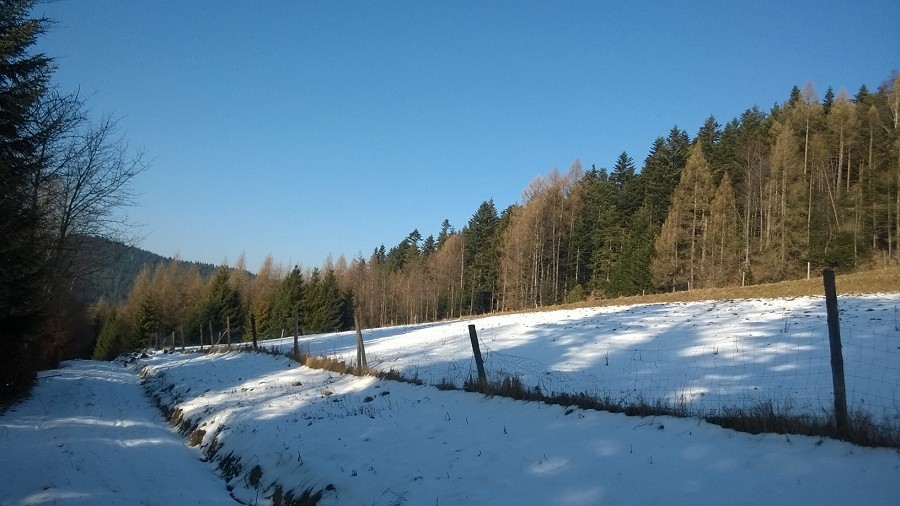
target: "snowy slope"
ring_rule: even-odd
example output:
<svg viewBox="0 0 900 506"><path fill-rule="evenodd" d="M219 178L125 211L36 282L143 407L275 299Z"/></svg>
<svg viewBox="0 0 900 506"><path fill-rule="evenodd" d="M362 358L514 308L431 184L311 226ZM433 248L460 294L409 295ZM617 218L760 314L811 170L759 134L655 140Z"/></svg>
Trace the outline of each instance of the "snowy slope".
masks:
<svg viewBox="0 0 900 506"><path fill-rule="evenodd" d="M446 379L460 388L467 377L476 375L467 325L476 325L489 378L497 380L509 375L519 377L526 386L540 388L543 393L584 392L621 403L662 401L699 413L769 401L794 413L819 415L833 406L829 348L824 297L801 297L789 299L735 300L590 308L485 317L451 322L367 330L364 335L369 366L384 370L394 369L434 385ZM851 409L864 409L878 419L900 420L900 293L841 297L839 304L848 396ZM352 363L356 358L355 335L351 332L301 337L298 344L313 355L329 355ZM289 351L293 345L293 338L266 342L264 346Z"/></svg>
<svg viewBox="0 0 900 506"><path fill-rule="evenodd" d="M282 357L248 353L216 355L160 355L148 361L155 377L151 387L206 433L203 445L222 444L219 455L231 453L241 456L242 471L231 481L236 496L250 503L274 493L273 483L295 490L334 488L323 494L322 504L377 505L422 504L456 505L485 504L583 505L710 504L895 504L900 488L900 456L895 450L863 448L839 442L808 437L738 433L692 419L635 417L497 398L395 382L346 376L300 367ZM248 486L247 474L258 464L262 473L260 491Z"/></svg>
<svg viewBox="0 0 900 506"><path fill-rule="evenodd" d="M145 388L171 409L178 409L201 446L187 449L184 437L165 427L137 386L136 367L77 361L42 376L32 398L0 416L0 504L233 504L214 466L230 455L230 494L247 504L269 504L278 484L285 492L322 491L322 504L418 505L495 504L895 504L900 491L900 455L896 450L863 448L833 440L796 436L743 434L691 419L635 417L499 398L307 369L283 357L238 352L217 354L155 354L138 364L148 377ZM819 413L832 402L822 299L800 298L583 309L512 315L365 331L369 364L384 369L393 368L433 384L446 379L458 385L474 370L466 325L476 324L490 377L516 376L546 392L588 392L648 401L660 398L702 411L769 400L788 402L798 412ZM889 421L898 419L900 331L895 320L900 294L841 298L842 328L851 403ZM300 337L303 348L349 360L355 357L353 333ZM216 448L212 463L201 463L199 454ZM265 344L290 350L293 339Z"/></svg>

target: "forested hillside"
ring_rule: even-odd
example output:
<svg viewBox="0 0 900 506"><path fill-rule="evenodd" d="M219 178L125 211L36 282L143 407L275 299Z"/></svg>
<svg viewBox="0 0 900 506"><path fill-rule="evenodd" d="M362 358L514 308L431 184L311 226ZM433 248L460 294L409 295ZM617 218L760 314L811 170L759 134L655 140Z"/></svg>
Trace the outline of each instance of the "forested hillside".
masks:
<svg viewBox="0 0 900 506"><path fill-rule="evenodd" d="M166 257L132 246L100 238L91 237L86 239L85 247L91 249L102 262L98 262L94 272L90 272L82 279L76 280L75 285L80 300L90 304L96 303L102 298L108 302L117 304L123 302L132 290L134 282L143 269L153 270L158 266L173 261L182 263L185 268L196 266L201 276L210 277L217 266L196 262L188 262L175 258Z"/></svg>
<svg viewBox="0 0 900 506"><path fill-rule="evenodd" d="M610 170L593 166L586 170L577 159L567 172L554 171L531 182L518 204L498 212L492 201L484 202L461 231L454 233L445 222L437 240L422 238L417 230L387 252L381 247L369 258L335 265L338 276L356 294L365 320L373 324L405 323L494 310L515 310L579 300L587 296L606 297L707 287L737 286L799 278L828 266L843 272L895 264L900 260L900 131L898 127L900 80L896 74L872 92L865 85L853 96L828 88L821 101L812 84L791 89L785 102L766 112L755 106L722 125L711 115L693 136L676 126L654 142L639 171L630 155L623 152Z"/></svg>
<svg viewBox="0 0 900 506"><path fill-rule="evenodd" d="M640 169L625 151L610 169L574 162L566 172L555 170L534 180L524 191L520 203L498 211L493 201L481 202L469 221L458 231L445 219L437 235L424 236L416 229L393 247L378 246L368 258L328 260L321 268L285 270L268 257L254 278L247 275L242 259L233 272L223 266L208 282L196 271L173 263L140 274L127 301L107 316L97 356L105 356L153 338L183 331L188 342L196 342L202 333L218 338L227 328L249 340L252 319L261 338L293 332L295 313L300 332L311 333L350 328L355 313L363 327L422 322L502 310L519 310L595 298L764 283L801 278L826 266L843 273L900 264L900 77L896 73L873 91L863 85L854 96L828 88L821 100L811 83L791 89L785 101L766 112L755 106L723 125L711 115L693 135L677 126L655 140Z"/></svg>

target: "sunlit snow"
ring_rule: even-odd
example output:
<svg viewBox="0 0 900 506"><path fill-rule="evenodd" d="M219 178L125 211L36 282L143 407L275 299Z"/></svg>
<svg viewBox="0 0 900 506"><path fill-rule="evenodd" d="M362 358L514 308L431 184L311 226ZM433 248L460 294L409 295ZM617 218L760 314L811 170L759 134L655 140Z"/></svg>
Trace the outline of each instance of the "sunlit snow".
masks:
<svg viewBox="0 0 900 506"><path fill-rule="evenodd" d="M286 491L323 490L321 504L405 505L532 504L588 505L599 504L895 504L900 490L900 454L894 449L864 448L833 440L791 435L738 433L692 418L636 417L438 389L431 385L444 381L460 386L475 370L466 326L476 324L490 379L513 375L544 392L585 392L622 401L664 401L700 413L770 400L798 414L820 415L830 407L832 388L823 302L821 297L583 309L509 315L363 331L369 365L421 378L423 386L307 369L284 357L255 353L155 353L133 365L70 361L60 370L43 373L32 397L0 416L0 504L203 504L270 504L276 484ZM900 421L900 327L896 322L900 294L843 297L840 302L849 403L888 424ZM186 437L167 427L138 384L137 369L143 367L149 378L145 387L169 407L180 409L187 426L203 432L200 448L186 448ZM353 332L299 338L303 350L351 361L357 357ZM235 455L242 470L225 485L213 463L199 460L213 442L222 446L216 456ZM293 338L263 343L266 348L292 349ZM251 486L250 472L259 465L259 488Z"/></svg>

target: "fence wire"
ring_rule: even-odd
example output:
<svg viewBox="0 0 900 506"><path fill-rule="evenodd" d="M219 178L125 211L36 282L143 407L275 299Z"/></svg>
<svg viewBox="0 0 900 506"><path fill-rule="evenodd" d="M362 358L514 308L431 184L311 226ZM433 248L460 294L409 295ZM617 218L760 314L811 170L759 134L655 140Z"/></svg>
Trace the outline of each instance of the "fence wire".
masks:
<svg viewBox="0 0 900 506"><path fill-rule="evenodd" d="M784 414L826 416L834 407L829 341L823 298L804 298L772 301L724 301L611 309L599 308L569 311L487 317L474 320L364 331L369 366L386 371L391 369L429 384L450 383L460 388L467 379L477 377L466 325L476 323L487 376L492 382L516 376L526 388L538 389L546 395L583 393L619 404L660 404L698 414L713 414L723 409L746 408L768 403ZM897 320L900 295L842 299L841 328L847 399L850 412L862 412L893 424L900 423L900 325ZM312 354L324 354L350 362L355 359L355 336L352 332L301 338L301 345Z"/></svg>

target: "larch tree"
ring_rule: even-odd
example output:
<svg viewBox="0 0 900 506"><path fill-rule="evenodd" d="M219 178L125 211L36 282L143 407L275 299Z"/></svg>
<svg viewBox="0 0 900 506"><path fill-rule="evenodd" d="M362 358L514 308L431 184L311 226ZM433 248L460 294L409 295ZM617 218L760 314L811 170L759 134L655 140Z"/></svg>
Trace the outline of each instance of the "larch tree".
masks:
<svg viewBox="0 0 900 506"><path fill-rule="evenodd" d="M742 243L744 256L744 271L752 284L753 279L752 254L761 249L760 240L763 223L762 205L765 183L768 172L769 135L767 117L757 106L745 111L741 116L736 134L734 162L736 166L732 172L733 180L739 196L739 204L743 213Z"/></svg>
<svg viewBox="0 0 900 506"><path fill-rule="evenodd" d="M654 280L661 286L670 286L673 290L683 286L689 289L697 287L697 282L703 279L703 272L706 268L708 241L706 232L713 190L712 175L710 167L704 156L702 146L697 142L693 147L689 158L674 192L671 209L662 227L656 248L656 257L653 264Z"/></svg>
<svg viewBox="0 0 900 506"><path fill-rule="evenodd" d="M258 334L265 337L274 337L281 329L273 329L271 325L272 315L272 309L277 291L283 277L281 266L276 265L271 255L266 255L256 274L250 281L248 293L249 300L248 305L249 314L252 314L255 319ZM251 325L249 316L245 322L245 339L251 338Z"/></svg>
<svg viewBox="0 0 900 506"><path fill-rule="evenodd" d="M709 258L707 264L705 285L715 287L740 285L743 281L741 255L740 215L736 202L730 176L725 172L718 186L710 208L707 233Z"/></svg>
<svg viewBox="0 0 900 506"><path fill-rule="evenodd" d="M807 187L803 172L796 135L788 123L776 122L772 128L775 141L770 157L770 176L767 182L764 205L764 249L759 258L765 263L766 280L777 281L798 276L802 270L802 260L807 257L806 236L807 212L806 197Z"/></svg>
<svg viewBox="0 0 900 506"><path fill-rule="evenodd" d="M447 317L451 318L459 315L460 302L463 290L462 278L463 274L463 250L462 237L455 233L448 233L444 239L440 241L441 245L438 249L428 260L429 270L432 274L435 287L436 302L435 307L438 317Z"/></svg>
<svg viewBox="0 0 900 506"><path fill-rule="evenodd" d="M855 106L850 100L845 90L840 90L827 116L828 130L832 138L831 142L834 152L834 176L833 185L837 196L849 192L852 168L852 156L851 149L858 132L860 124Z"/></svg>
<svg viewBox="0 0 900 506"><path fill-rule="evenodd" d="M893 152L895 164L895 174L896 176L894 188L894 220L895 226L894 230L895 254L897 257L897 263L900 263L900 74L895 74L891 82L887 92L887 101L893 128L888 132L894 138L893 147ZM887 242L891 243L890 238Z"/></svg>

